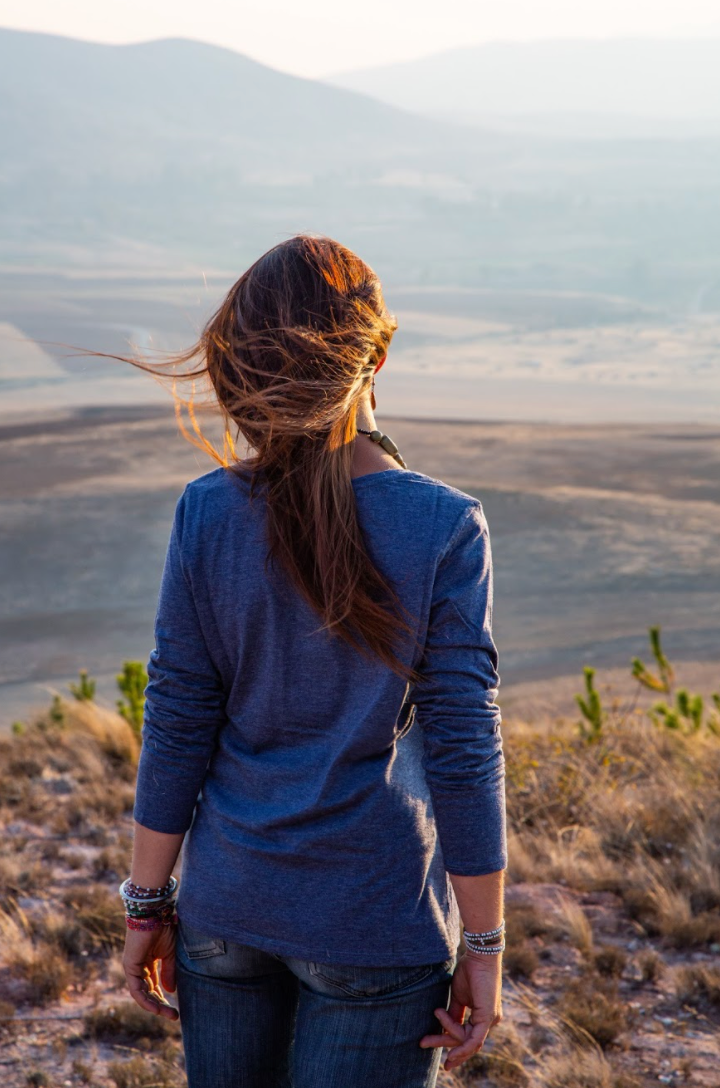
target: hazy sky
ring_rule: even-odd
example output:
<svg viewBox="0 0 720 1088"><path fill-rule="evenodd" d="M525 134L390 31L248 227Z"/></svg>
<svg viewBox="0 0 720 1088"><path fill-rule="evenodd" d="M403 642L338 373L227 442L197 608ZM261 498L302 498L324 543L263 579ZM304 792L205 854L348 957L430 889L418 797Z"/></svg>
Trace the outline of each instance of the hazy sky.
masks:
<svg viewBox="0 0 720 1088"><path fill-rule="evenodd" d="M411 58L444 49L489 40L514 40L550 37L687 36L709 32L720 37L720 6L716 0L500 0L387 0L187 0L0 0L0 25L51 32L105 42L125 42L172 36L190 37L227 46L273 66L302 75L319 76L346 69Z"/></svg>

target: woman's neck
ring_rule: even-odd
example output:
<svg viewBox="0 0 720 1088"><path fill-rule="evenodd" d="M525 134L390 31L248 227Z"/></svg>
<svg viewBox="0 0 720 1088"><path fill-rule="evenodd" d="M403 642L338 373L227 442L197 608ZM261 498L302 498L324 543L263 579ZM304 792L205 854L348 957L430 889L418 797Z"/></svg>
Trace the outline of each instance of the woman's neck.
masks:
<svg viewBox="0 0 720 1088"><path fill-rule="evenodd" d="M354 447L351 471L351 478L391 469L398 469L398 464L394 457L384 450L366 434L359 433L354 441ZM356 423L357 427L367 431L379 429L375 420L374 415L369 403L361 405L358 411Z"/></svg>

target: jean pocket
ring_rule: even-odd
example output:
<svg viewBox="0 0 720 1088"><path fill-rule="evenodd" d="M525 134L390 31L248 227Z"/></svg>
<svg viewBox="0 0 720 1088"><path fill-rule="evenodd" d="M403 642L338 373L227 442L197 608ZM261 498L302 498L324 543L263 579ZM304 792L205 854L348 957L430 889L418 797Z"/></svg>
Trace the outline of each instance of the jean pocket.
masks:
<svg viewBox="0 0 720 1088"><path fill-rule="evenodd" d="M187 958L191 960L197 960L225 954L227 950L226 940L209 936L187 925L179 917L177 929L178 939Z"/></svg>
<svg viewBox="0 0 720 1088"><path fill-rule="evenodd" d="M352 997L379 997L409 989L414 986L447 968L447 963L409 966L371 967L329 964L310 962L308 968L311 976L323 984Z"/></svg>

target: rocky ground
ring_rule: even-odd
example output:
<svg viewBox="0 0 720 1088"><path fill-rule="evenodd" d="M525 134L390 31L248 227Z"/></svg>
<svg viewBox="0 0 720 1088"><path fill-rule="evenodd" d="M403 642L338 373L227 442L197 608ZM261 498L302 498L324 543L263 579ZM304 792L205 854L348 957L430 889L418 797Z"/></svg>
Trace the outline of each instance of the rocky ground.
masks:
<svg viewBox="0 0 720 1088"><path fill-rule="evenodd" d="M653 725L644 713L609 707L598 739L589 743L572 719L505 722L511 857L507 903L508 932L504 1021L492 1034L485 1050L453 1074L440 1074L441 1088L487 1085L502 1088L640 1088L660 1084L716 1088L720 1085L720 832L720 739L705 724L690 736ZM0 743L0 820L4 829L0 857L0 1081L5 1087L90 1085L100 1088L182 1088L184 1079L178 1026L143 1013L127 999L119 961L124 925L115 888L128 869L133 785L139 743L133 729L114 712L70 698Z"/></svg>

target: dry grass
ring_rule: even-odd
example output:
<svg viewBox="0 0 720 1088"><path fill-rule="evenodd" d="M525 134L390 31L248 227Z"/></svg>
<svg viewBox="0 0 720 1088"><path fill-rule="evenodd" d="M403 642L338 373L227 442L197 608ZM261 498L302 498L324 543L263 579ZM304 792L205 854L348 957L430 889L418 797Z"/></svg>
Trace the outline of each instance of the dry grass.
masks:
<svg viewBox="0 0 720 1088"><path fill-rule="evenodd" d="M46 1005L62 997L73 978L73 972L67 959L48 941L33 939L31 924L25 914L18 907L12 913L5 910L0 912L0 933L3 949L3 961L11 977L19 982L20 986L15 992L20 1001L39 1006Z"/></svg>
<svg viewBox="0 0 720 1088"><path fill-rule="evenodd" d="M570 722L506 723L511 880L529 885L507 898L506 1017L479 1056L457 1072L455 1083L496 1088L634 1088L642 1083L643 1048L629 1046L633 1032L674 1010L694 1019L693 1056L677 1052L677 1069L691 1068L688 1084L716 1088L704 1073L703 1042L719 1019L720 971L697 958L713 951L720 929L720 740L707 736L670 735L635 716L609 723L603 742L588 746ZM179 1025L145 1014L127 999L119 957L125 929L116 886L128 869L137 740L123 719L87 704L62 703L61 723L46 716L22 735L0 741L0 824L9 830L0 843L0 999L9 1019L0 1030L11 1040L21 1039L21 1016L59 1000L89 1013L82 1026L59 1026L53 1044L51 1084L69 1081L113 1088L179 1088L185 1082L178 1061ZM19 1070L43 1065L28 1055ZM648 1014L635 1018L630 1000ZM25 1088L16 1076L7 1088Z"/></svg>
<svg viewBox="0 0 720 1088"><path fill-rule="evenodd" d="M641 975L641 980L646 983L655 983L661 979L665 972L665 965L662 958L655 949L647 949L641 953L637 960Z"/></svg>
<svg viewBox="0 0 720 1088"><path fill-rule="evenodd" d="M484 1049L463 1067L460 1077L461 1082L473 1088L567 1088L620 1088L620 1082L606 1055L594 1039L576 1025L569 1025L561 1012L540 1002L532 990L520 984L504 1003L511 1017L515 1012L524 1023L528 1018L533 1025L531 1032L521 1031L506 1020L492 1032Z"/></svg>
<svg viewBox="0 0 720 1088"><path fill-rule="evenodd" d="M588 971L577 978L573 978L559 999L558 1010L570 1029L581 1039L587 1037L603 1048L610 1046L630 1025L629 1010L619 994L615 980L604 978Z"/></svg>
<svg viewBox="0 0 720 1088"><path fill-rule="evenodd" d="M592 955L594 939L591 925L582 907L573 901L569 900L564 900L560 903L558 912L561 924L573 946L577 948L587 959Z"/></svg>
<svg viewBox="0 0 720 1088"><path fill-rule="evenodd" d="M617 945L607 945L595 951L593 959L595 969L602 975L610 977L620 977L629 960L626 951Z"/></svg>
<svg viewBox="0 0 720 1088"><path fill-rule="evenodd" d="M176 1066L165 1062L151 1061L140 1056L136 1056L124 1061L109 1063L107 1072L110 1080L117 1088L176 1088L178 1073Z"/></svg>
<svg viewBox="0 0 720 1088"><path fill-rule="evenodd" d="M104 847L93 860L92 865L93 872L96 878L101 879L110 878L118 882L125 877L130 870L131 858L131 845L129 841L113 847Z"/></svg>
<svg viewBox="0 0 720 1088"><path fill-rule="evenodd" d="M675 989L679 999L684 1003L699 1006L707 1006L715 1010L720 1010L720 968L703 964L692 964L678 968L675 974Z"/></svg>
<svg viewBox="0 0 720 1088"><path fill-rule="evenodd" d="M72 1063L71 1070L73 1077L77 1078L82 1084L91 1084L94 1076L92 1066L87 1062L80 1059L75 1059Z"/></svg>
<svg viewBox="0 0 720 1088"><path fill-rule="evenodd" d="M540 958L536 950L525 940L518 943L512 943L507 947L503 957L505 969L511 978L515 979L520 978L531 979L540 965Z"/></svg>
<svg viewBox="0 0 720 1088"><path fill-rule="evenodd" d="M138 1040L161 1040L179 1037L179 1023L143 1011L134 1002L127 1000L112 1006L105 1006L94 1010L87 1014L84 1021L84 1032L86 1037L110 1043L128 1045L137 1044Z"/></svg>
<svg viewBox="0 0 720 1088"><path fill-rule="evenodd" d="M547 1084L553 1088L617 1088L616 1080L606 1059L595 1050L586 1050L549 1056L544 1072Z"/></svg>
<svg viewBox="0 0 720 1088"><path fill-rule="evenodd" d="M122 947L125 936L125 921L122 905L117 894L102 886L95 885L88 887L77 887L64 894L64 905L70 909L72 932L80 934L81 949L111 951Z"/></svg>
<svg viewBox="0 0 720 1088"><path fill-rule="evenodd" d="M117 895L99 884L87 884L88 859L93 857L92 843L114 840L100 864L107 866L126 849L127 838L111 830L131 805L139 745L129 726L114 713L74 702L61 703L62 712L43 716L21 734L0 740L0 794L3 798L2 823L15 829L0 843L0 997L8 1008L43 1007L65 998L71 986L81 986L102 971L102 960L124 940L124 923Z"/></svg>
<svg viewBox="0 0 720 1088"><path fill-rule="evenodd" d="M675 947L698 947L720 940L720 749L719 740L708 733L686 736L657 728L638 715L608 723L603 743L590 746L578 736L571 723L556 723L546 730L512 723L507 732L510 875L516 881L558 883L581 892L612 890L622 896L629 916L641 924L648 934L658 935ZM590 936L579 917L566 921L573 940L588 955L591 950Z"/></svg>

